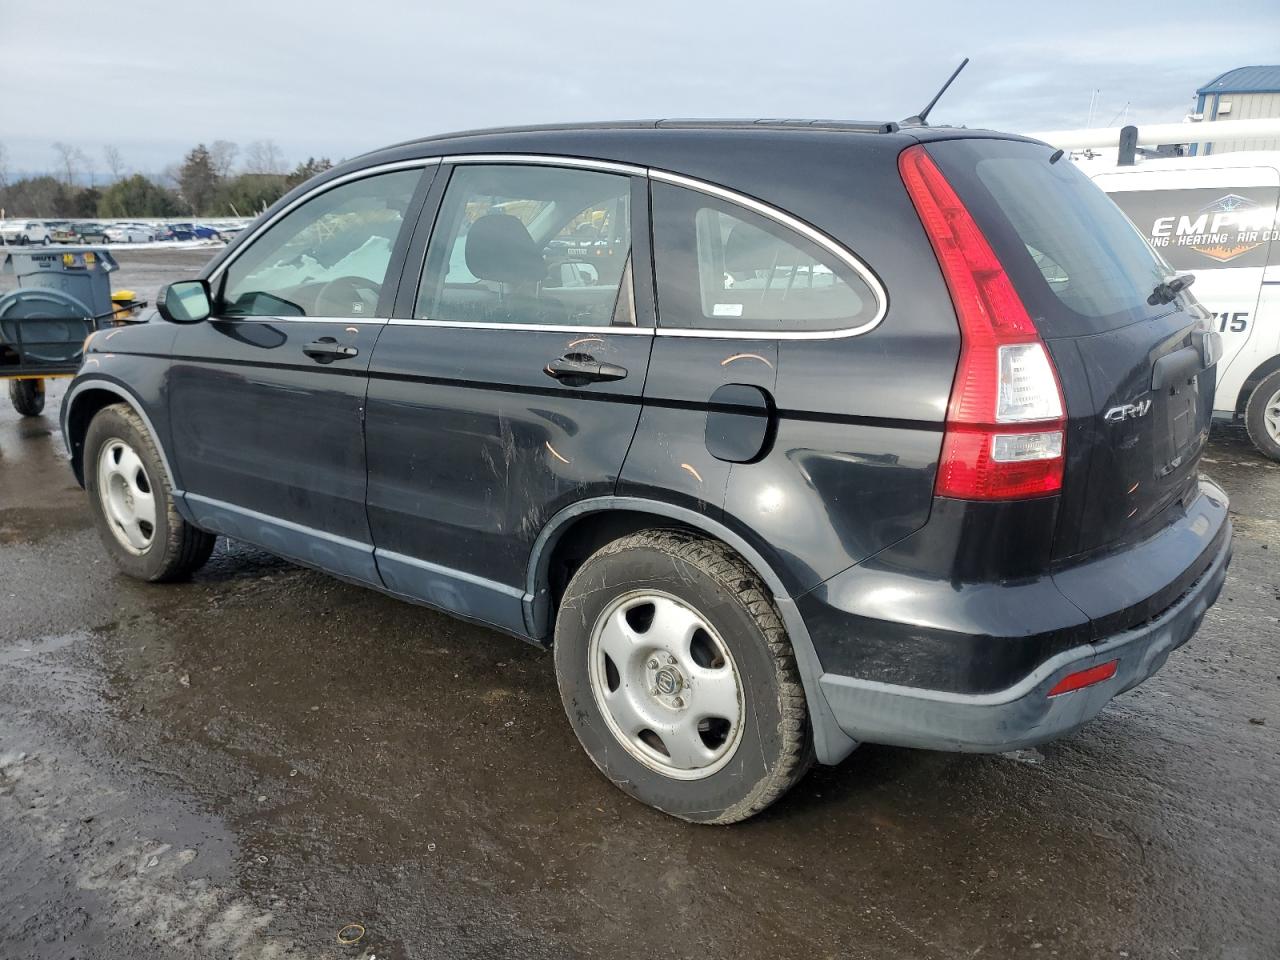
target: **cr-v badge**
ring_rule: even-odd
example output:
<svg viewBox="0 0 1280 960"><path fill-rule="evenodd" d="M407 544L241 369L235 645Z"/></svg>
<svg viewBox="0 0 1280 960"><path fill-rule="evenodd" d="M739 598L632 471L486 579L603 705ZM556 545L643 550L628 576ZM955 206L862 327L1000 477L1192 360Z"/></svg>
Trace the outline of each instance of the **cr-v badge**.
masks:
<svg viewBox="0 0 1280 960"><path fill-rule="evenodd" d="M1149 397L1133 403L1115 406L1106 411L1103 418L1108 422L1121 422L1128 419L1135 419L1146 415L1152 407L1152 401Z"/></svg>

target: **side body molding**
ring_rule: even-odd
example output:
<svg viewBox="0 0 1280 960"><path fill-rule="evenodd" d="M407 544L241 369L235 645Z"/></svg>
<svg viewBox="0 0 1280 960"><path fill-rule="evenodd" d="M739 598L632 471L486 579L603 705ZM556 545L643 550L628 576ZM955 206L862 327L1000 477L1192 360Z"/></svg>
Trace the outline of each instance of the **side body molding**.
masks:
<svg viewBox="0 0 1280 960"><path fill-rule="evenodd" d="M580 501L562 509L549 520L534 543L530 559L523 602L528 635L535 638L546 638L551 627L548 590L550 562L554 546L575 519L588 514L612 510L629 510L675 520L706 533L734 549L751 566L770 591L788 632L804 687L817 759L824 764L837 764L856 748L857 743L840 729L820 685L823 671L807 629L794 601L787 592L781 580L756 550L740 536L705 514L684 507L636 497L609 496Z"/></svg>

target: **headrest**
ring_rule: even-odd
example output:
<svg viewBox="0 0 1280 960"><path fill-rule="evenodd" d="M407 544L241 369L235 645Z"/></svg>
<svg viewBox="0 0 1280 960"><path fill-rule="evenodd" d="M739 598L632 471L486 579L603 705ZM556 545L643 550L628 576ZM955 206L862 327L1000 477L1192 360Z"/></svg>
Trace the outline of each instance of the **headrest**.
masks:
<svg viewBox="0 0 1280 960"><path fill-rule="evenodd" d="M546 266L541 252L523 224L518 218L507 214L488 214L477 220L468 231L465 246L466 266L472 275L481 279L507 283L535 282L545 279Z"/></svg>
<svg viewBox="0 0 1280 960"><path fill-rule="evenodd" d="M748 272L779 267L805 266L814 263L811 258L795 247L750 224L738 222L731 228L724 245L725 269L731 272Z"/></svg>

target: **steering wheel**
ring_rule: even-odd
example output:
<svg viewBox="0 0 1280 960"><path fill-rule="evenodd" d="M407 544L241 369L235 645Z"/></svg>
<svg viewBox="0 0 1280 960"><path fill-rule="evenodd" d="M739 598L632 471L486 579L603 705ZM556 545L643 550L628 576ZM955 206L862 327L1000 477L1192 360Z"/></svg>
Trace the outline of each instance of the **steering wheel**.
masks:
<svg viewBox="0 0 1280 960"><path fill-rule="evenodd" d="M351 318L372 317L375 312L380 293L381 285L366 278L352 275L337 278L324 284L317 294L313 316Z"/></svg>

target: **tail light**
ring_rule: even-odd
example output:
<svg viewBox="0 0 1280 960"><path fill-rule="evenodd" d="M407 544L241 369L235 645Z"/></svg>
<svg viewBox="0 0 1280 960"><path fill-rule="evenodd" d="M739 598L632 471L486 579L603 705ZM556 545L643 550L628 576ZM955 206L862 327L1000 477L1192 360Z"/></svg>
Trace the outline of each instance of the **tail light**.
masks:
<svg viewBox="0 0 1280 960"><path fill-rule="evenodd" d="M1065 405L1056 372L1045 346L1005 270L967 209L921 144L904 150L899 159L899 170L939 262L955 308L962 335L961 352L949 403L935 492L939 496L975 500L1017 499L1057 493L1062 485L1065 439Z"/></svg>

